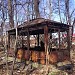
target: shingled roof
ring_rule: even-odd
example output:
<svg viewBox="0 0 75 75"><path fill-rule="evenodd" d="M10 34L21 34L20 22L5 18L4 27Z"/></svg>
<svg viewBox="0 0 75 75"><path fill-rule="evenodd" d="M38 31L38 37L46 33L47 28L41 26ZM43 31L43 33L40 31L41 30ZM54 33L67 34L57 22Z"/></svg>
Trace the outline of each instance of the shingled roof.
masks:
<svg viewBox="0 0 75 75"><path fill-rule="evenodd" d="M47 25L49 27L50 30L51 28L57 28L57 29L60 29L62 31L63 30L63 31L67 29L69 29L69 25L63 23L57 22L56 21L53 21L48 19L44 19L44 18L37 18L37 19L29 20L29 21L27 21L18 26L17 28L19 32L23 31L23 33L26 31L26 28L31 28L29 29L30 33L31 31L36 31L36 32L39 32L39 29L41 34L41 29L43 29L43 27ZM15 33L15 28L11 29L11 30L7 31L11 33L11 32L14 32ZM35 34L35 32L31 32ZM42 28L40 29L40 28ZM37 30L37 31L36 30Z"/></svg>
<svg viewBox="0 0 75 75"><path fill-rule="evenodd" d="M69 26L66 24L62 23L51 20L42 18L38 18L36 19L30 20L25 22L22 24L18 26L18 28L23 27L29 27L35 25L44 24L45 23L49 23L50 24L51 23L56 24L63 25L67 26L65 25Z"/></svg>

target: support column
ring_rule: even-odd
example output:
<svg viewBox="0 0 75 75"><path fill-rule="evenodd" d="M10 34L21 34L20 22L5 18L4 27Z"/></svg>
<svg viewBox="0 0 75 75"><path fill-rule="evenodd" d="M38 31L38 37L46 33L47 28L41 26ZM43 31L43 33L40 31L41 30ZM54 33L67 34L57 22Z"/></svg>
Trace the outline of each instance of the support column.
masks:
<svg viewBox="0 0 75 75"><path fill-rule="evenodd" d="M46 25L44 28L44 35L45 47L46 59L46 65L48 65L49 59L48 61L49 57L48 46L48 27Z"/></svg>
<svg viewBox="0 0 75 75"><path fill-rule="evenodd" d="M10 34L8 32L8 48L10 48Z"/></svg>
<svg viewBox="0 0 75 75"><path fill-rule="evenodd" d="M60 49L60 28L58 31L58 35L59 43L59 51Z"/></svg>
<svg viewBox="0 0 75 75"><path fill-rule="evenodd" d="M69 59L70 57L70 46L71 48L70 39L70 33L68 29L67 34L67 45L68 43L67 49L69 52Z"/></svg>
<svg viewBox="0 0 75 75"><path fill-rule="evenodd" d="M30 40L29 29L27 29L27 50L29 50L30 44Z"/></svg>
<svg viewBox="0 0 75 75"><path fill-rule="evenodd" d="M39 33L37 36L37 44L39 47Z"/></svg>

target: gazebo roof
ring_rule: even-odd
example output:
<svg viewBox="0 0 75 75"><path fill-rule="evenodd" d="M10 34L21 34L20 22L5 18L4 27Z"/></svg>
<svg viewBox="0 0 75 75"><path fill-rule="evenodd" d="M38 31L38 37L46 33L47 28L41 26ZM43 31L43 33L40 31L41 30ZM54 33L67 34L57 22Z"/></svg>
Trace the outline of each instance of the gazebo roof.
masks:
<svg viewBox="0 0 75 75"><path fill-rule="evenodd" d="M36 34L40 32L41 33L44 26L48 26L49 29L55 28L65 31L63 30L69 29L69 25L62 23L54 21L47 19L42 18L38 18L36 19L32 19L34 20L27 21L17 27L17 28L19 32L23 32L24 33L28 27L29 31L33 31L31 32L34 34ZM7 32L11 34L12 32L15 33L16 32L15 28L12 29ZM34 31L36 31L36 32L32 32ZM40 31L39 32L39 30L40 30ZM53 31L53 30L52 29L52 31Z"/></svg>

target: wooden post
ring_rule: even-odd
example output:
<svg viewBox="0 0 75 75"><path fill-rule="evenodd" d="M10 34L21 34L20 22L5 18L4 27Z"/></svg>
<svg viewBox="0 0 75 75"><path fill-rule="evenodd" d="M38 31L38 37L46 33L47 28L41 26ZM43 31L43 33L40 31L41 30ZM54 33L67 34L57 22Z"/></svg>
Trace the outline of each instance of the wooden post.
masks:
<svg viewBox="0 0 75 75"><path fill-rule="evenodd" d="M68 43L67 49L69 52L69 60L70 58L70 46L71 48L70 39L70 34L68 29L67 34L67 45Z"/></svg>
<svg viewBox="0 0 75 75"><path fill-rule="evenodd" d="M48 27L46 25L44 28L44 35L45 47L46 59L46 65L48 65L48 53L49 55L48 48Z"/></svg>
<svg viewBox="0 0 75 75"><path fill-rule="evenodd" d="M14 51L15 53L12 65L11 75L13 75L14 67L16 59L17 47L17 40L18 42L17 38L18 34L18 31L17 26L15 30L16 34L16 38L14 46Z"/></svg>
<svg viewBox="0 0 75 75"><path fill-rule="evenodd" d="M29 51L30 44L30 40L29 29L27 29L27 48Z"/></svg>
<svg viewBox="0 0 75 75"><path fill-rule="evenodd" d="M30 38L29 29L27 27L27 48L28 52L29 56L28 54L29 58L29 64L31 59L30 48ZM32 69L32 64L31 67Z"/></svg>
<svg viewBox="0 0 75 75"><path fill-rule="evenodd" d="M18 31L16 26L16 40L17 42Z"/></svg>
<svg viewBox="0 0 75 75"><path fill-rule="evenodd" d="M50 32L50 35L49 46L50 50L52 48L52 41L51 43L52 39L52 32ZM51 50L48 51L50 52Z"/></svg>
<svg viewBox="0 0 75 75"><path fill-rule="evenodd" d="M73 31L73 25L71 28L71 33L72 31L71 36L71 47L72 49L72 45L73 33L74 29Z"/></svg>
<svg viewBox="0 0 75 75"><path fill-rule="evenodd" d="M5 58L6 62L6 66L7 72L6 75L8 75L9 72L8 71L9 70L8 67L8 56L7 51L8 53L7 46L7 36L6 31L4 37L5 42L5 46L4 44L5 50L5 54L6 54Z"/></svg>
<svg viewBox="0 0 75 75"><path fill-rule="evenodd" d="M10 48L10 34L8 32L8 48Z"/></svg>
<svg viewBox="0 0 75 75"><path fill-rule="evenodd" d="M37 41L39 47L39 33L37 36Z"/></svg>
<svg viewBox="0 0 75 75"><path fill-rule="evenodd" d="M58 38L59 36L58 40L59 38L59 51L60 49L60 28L58 31Z"/></svg>

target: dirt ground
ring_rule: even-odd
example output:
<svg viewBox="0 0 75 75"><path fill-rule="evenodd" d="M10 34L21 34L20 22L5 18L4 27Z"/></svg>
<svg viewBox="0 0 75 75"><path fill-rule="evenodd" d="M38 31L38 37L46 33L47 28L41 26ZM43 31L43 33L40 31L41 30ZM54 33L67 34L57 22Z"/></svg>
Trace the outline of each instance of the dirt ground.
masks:
<svg viewBox="0 0 75 75"><path fill-rule="evenodd" d="M59 70L54 67L56 66L50 65L48 66L49 70L47 72L47 66L43 65L38 65L37 63L33 63L32 66L33 66L32 68L30 63L30 65L26 65L23 63L16 63L14 67L13 74L14 75L75 75L74 73L70 74L66 73L68 72L63 71L59 71ZM9 63L8 68L8 72L7 69L6 65L1 65L0 68L0 75L7 75L7 71L8 73L8 75L13 75L11 74L12 72L12 63L13 62ZM57 74L52 74L52 72L56 73ZM38 67L37 68L37 66L38 66Z"/></svg>
<svg viewBox="0 0 75 75"><path fill-rule="evenodd" d="M71 73L72 74L65 72L67 71L61 71L56 68L56 66L52 65L48 65L48 66L35 63L32 63L26 62L30 64L25 64L25 62L19 62L19 60L17 60L14 66L13 75L71 75L75 75L75 65L74 65L73 70ZM7 70L5 57L5 53L4 52L0 52L0 62L1 60L0 65L0 75L8 75L12 75L12 67L13 61L12 63L13 59L14 58L10 57L8 58L8 62L9 60L8 65L8 70ZM72 63L75 64L75 51L73 50L71 50L70 54L71 52L71 59ZM52 74L53 72L54 74ZM4 60L4 61L3 62L3 60ZM10 62L10 60L11 60L11 61ZM9 74L7 74L7 73L8 73ZM56 73L57 74L55 74L55 73Z"/></svg>

